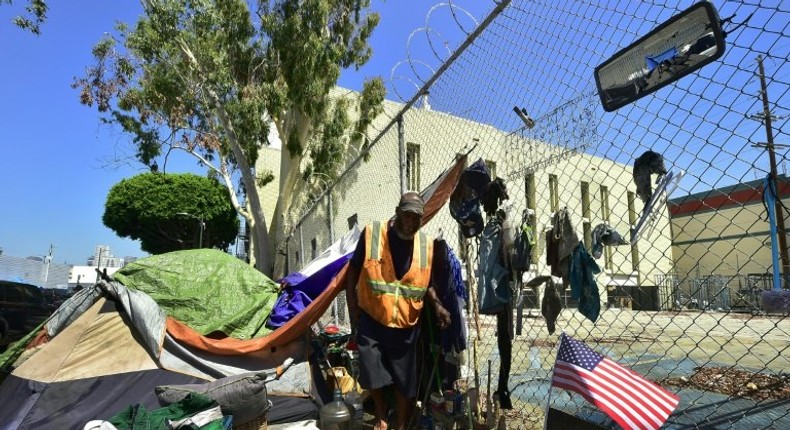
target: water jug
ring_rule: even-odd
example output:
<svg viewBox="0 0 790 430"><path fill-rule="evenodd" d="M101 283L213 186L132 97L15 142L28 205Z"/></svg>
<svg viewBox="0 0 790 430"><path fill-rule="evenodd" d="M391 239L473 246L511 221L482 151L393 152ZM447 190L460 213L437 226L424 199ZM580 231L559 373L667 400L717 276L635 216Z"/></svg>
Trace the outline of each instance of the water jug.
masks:
<svg viewBox="0 0 790 430"><path fill-rule="evenodd" d="M343 400L341 389L336 389L334 393L334 397L333 401L326 404L319 410L319 421L321 430L350 430L351 414L348 407Z"/></svg>

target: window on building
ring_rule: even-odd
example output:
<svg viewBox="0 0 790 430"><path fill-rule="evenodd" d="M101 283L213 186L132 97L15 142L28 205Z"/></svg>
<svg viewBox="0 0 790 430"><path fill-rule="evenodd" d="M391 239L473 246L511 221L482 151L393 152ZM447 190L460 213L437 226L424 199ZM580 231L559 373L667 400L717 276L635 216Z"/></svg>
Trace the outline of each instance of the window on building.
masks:
<svg viewBox="0 0 790 430"><path fill-rule="evenodd" d="M550 204L550 206L553 213L559 210L558 180L557 176L553 174L549 174L549 179Z"/></svg>
<svg viewBox="0 0 790 430"><path fill-rule="evenodd" d="M530 218L533 234L537 234L537 217L536 208L537 204L536 199L536 191L535 178L534 174L530 173L525 176L525 190L526 208L531 211L533 216ZM532 254L532 262L537 263L539 259L538 252L534 251Z"/></svg>
<svg viewBox="0 0 790 430"><path fill-rule="evenodd" d="M535 178L534 174L526 174L525 181L525 190L526 208L534 210L536 209L536 195Z"/></svg>
<svg viewBox="0 0 790 430"><path fill-rule="evenodd" d="M406 172L407 188L410 190L420 191L420 145L413 143L407 143L406 162Z"/></svg>
<svg viewBox="0 0 790 430"><path fill-rule="evenodd" d="M602 185L600 189L602 217L605 222L610 225L610 215L609 196L609 192L608 187ZM612 253L612 246L608 245L604 247L605 269L609 270L613 270Z"/></svg>
<svg viewBox="0 0 790 430"><path fill-rule="evenodd" d="M496 174L496 162L491 160L484 160L484 162L486 166L489 170L491 177L492 180L497 177Z"/></svg>
<svg viewBox="0 0 790 430"><path fill-rule="evenodd" d="M317 238L313 238L311 241L311 259L315 259L317 256L317 247L318 249L317 242Z"/></svg>
<svg viewBox="0 0 790 430"><path fill-rule="evenodd" d="M356 213L352 214L347 220L348 224L348 228L349 230L353 229L354 226L358 224L358 214Z"/></svg>
<svg viewBox="0 0 790 430"><path fill-rule="evenodd" d="M629 215L629 227L632 228L634 227L637 221L637 216L635 198L635 193L630 191L627 194L628 207ZM638 247L636 242L631 245L631 254L632 270L638 272L639 270L639 265L640 261Z"/></svg>
<svg viewBox="0 0 790 430"><path fill-rule="evenodd" d="M591 210L590 206L589 183L583 181L580 183L581 199L582 208L584 244L587 249L591 249L592 244L591 229Z"/></svg>

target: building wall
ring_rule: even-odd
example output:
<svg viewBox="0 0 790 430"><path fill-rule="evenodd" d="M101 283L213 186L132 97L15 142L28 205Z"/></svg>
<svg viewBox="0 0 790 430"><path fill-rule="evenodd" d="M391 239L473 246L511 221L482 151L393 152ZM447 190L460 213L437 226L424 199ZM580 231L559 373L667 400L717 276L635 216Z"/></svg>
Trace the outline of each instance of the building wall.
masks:
<svg viewBox="0 0 790 430"><path fill-rule="evenodd" d="M767 219L767 212L762 202L762 181L754 181L737 186L675 199L671 203L672 210L673 252L676 273L680 280L701 278L710 275L728 276L772 273L770 225ZM790 186L785 186L781 191L784 207L790 207ZM784 213L785 225L790 227L790 214Z"/></svg>
<svg viewBox="0 0 790 430"><path fill-rule="evenodd" d="M420 145L420 188L426 187L452 164L457 154L466 152L475 146L469 158L470 163L479 157L496 163L496 174L505 181L510 197L507 203L509 213L518 218L525 206L525 175L531 166L539 166L534 173L536 185L536 214L539 233L549 226L552 211L550 206L549 175L558 176L559 207L568 207L579 237L583 238L582 229L580 181L589 182L591 227L603 221L600 187L605 186L609 189L610 224L626 239L630 238L627 194L635 191L630 167L597 157L513 135L487 125L424 108L413 108L404 115L404 141ZM290 270L309 261L314 239L319 253L348 229L348 218L356 214L360 225L392 217L400 194L400 168L397 127L392 127L373 147L368 161L358 166L333 189L331 207L327 200L321 201L305 219L293 221L297 226L289 243ZM658 275L665 275L673 270L668 211L662 206L654 229L640 240L638 248L639 268L634 270L630 244L613 248L609 269L602 258L598 261L604 271L597 278L605 302L607 285L633 285L654 286ZM429 234L442 237L457 250L459 242L457 226L446 207L423 229ZM399 103L385 102L385 111L372 126L372 130L381 130L402 107ZM548 273L543 252L545 247L540 242L535 274ZM642 203L636 200L637 212L641 212ZM302 263L296 257L296 251L300 251Z"/></svg>
<svg viewBox="0 0 790 430"><path fill-rule="evenodd" d="M75 265L70 268L68 280L69 285L73 286L79 283L84 286L93 284L100 278L96 271L97 267L95 266L81 266ZM105 267L102 270L106 269L109 276L121 269L118 267Z"/></svg>

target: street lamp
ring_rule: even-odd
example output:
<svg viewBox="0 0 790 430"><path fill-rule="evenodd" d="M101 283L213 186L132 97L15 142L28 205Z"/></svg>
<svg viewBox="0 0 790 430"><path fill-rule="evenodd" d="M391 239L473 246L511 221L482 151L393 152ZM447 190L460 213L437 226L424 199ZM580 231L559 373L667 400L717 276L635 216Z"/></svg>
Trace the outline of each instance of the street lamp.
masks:
<svg viewBox="0 0 790 430"><path fill-rule="evenodd" d="M200 224L199 223L200 228L199 239L199 248L202 248L203 237L203 233L205 226L205 225L204 221L202 217L199 217L190 213L183 212L179 212L174 215L178 215L190 217L196 219Z"/></svg>

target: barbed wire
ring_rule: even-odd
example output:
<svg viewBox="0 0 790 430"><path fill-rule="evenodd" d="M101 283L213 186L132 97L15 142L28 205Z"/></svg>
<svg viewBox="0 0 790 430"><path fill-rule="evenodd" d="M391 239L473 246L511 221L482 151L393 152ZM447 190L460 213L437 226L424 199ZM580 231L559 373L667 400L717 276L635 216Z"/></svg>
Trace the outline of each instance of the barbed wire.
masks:
<svg viewBox="0 0 790 430"><path fill-rule="evenodd" d="M556 209L567 208L580 241L591 250L594 226L606 224L627 238L644 210L634 182L634 160L649 149L662 155L667 171L685 174L658 210L649 231L632 244L603 246L596 280L602 311L594 323L581 315L569 288L560 292L564 309L556 320L560 329L680 395L681 403L668 422L674 427L790 428L786 382L780 387L763 386L759 375L782 376L790 364L790 317L766 312L761 293L773 285L770 229L761 197L764 178L771 170L765 149L750 146L766 141L765 123L751 117L764 111L756 58L763 57L771 113L778 117L790 110L790 31L788 3L779 1L714 2L721 18L733 17L722 58L647 97L608 113L601 108L593 73L597 65L691 5L690 1L603 2L534 0L490 4L492 11L480 22L454 1L432 7L424 27L410 35L408 58L393 66L387 86L399 103L391 103L378 123L364 163L351 163L348 171L295 222L290 236L291 268L309 260L310 253L329 245L330 230L344 231L354 219L361 224L392 217L392 208L400 194L400 175L403 168L409 188L423 189L459 155L474 146L469 161L481 158L507 186L510 216L533 209L538 236L532 268L523 280L548 273L544 233ZM524 331L514 336L512 370L507 381L514 408L508 415L514 428L541 428L558 333L549 334L544 318L522 317ZM498 376L501 357L496 347L496 317L481 315L468 336L481 339L473 355L468 350L458 378ZM439 233L463 260L476 264L477 243L460 236L455 221L445 208L424 228L429 235ZM588 418L595 415L580 397L553 390L551 407ZM542 291L522 289L520 305L539 313ZM787 118L773 122L774 142L790 144ZM775 153L779 168L787 162L789 148L777 147ZM781 200L788 200L787 178L779 176ZM326 316L343 323L344 296L340 294L340 313ZM413 50L418 37L427 37L427 50ZM447 27L461 35L464 40L449 39ZM450 11L446 23L436 20L442 10ZM535 123L527 126L514 107ZM399 159L399 143L406 152L403 166ZM403 137L400 143L397 120L402 120ZM486 375L487 360L496 374ZM419 102L429 92L430 103ZM744 378L730 378L735 370ZM605 427L613 424L598 416Z"/></svg>

